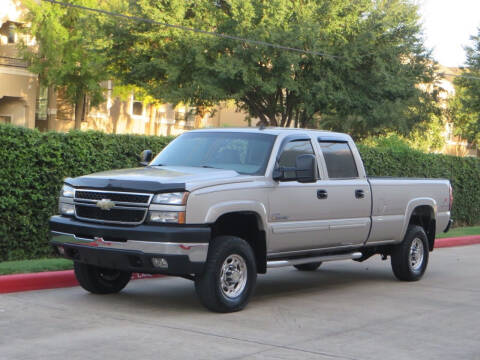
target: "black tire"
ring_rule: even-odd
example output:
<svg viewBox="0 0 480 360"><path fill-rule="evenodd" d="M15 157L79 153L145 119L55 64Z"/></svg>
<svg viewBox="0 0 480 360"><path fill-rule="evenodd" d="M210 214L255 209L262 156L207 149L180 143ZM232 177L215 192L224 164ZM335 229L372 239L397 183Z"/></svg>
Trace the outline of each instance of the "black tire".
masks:
<svg viewBox="0 0 480 360"><path fill-rule="evenodd" d="M396 278L403 281L417 281L421 279L428 265L429 253L428 239L423 228L416 225L409 225L406 234L402 243L394 246L391 256L391 264L393 272ZM421 260L417 260L419 256L414 248L418 249L420 245L423 247ZM413 253L411 258L411 252Z"/></svg>
<svg viewBox="0 0 480 360"><path fill-rule="evenodd" d="M131 273L117 270L102 268L97 266L76 262L74 262L74 270L76 278L80 285L86 290L95 294L108 294L117 293L123 289L128 283L131 277Z"/></svg>
<svg viewBox="0 0 480 360"><path fill-rule="evenodd" d="M308 263L304 264L294 265L295 268L300 271L314 271L318 269L321 266L322 262L311 262L313 263Z"/></svg>
<svg viewBox="0 0 480 360"><path fill-rule="evenodd" d="M244 308L247 304L252 294L255 287L257 272L255 257L252 249L246 241L240 238L232 236L218 236L211 243L207 259L203 273L195 276L195 290L202 304L211 311L224 313L238 311ZM230 270L227 272L221 272L224 266ZM232 292L228 295L229 289L227 285L232 286ZM234 270L234 278L231 270ZM240 279L235 278L240 275Z"/></svg>

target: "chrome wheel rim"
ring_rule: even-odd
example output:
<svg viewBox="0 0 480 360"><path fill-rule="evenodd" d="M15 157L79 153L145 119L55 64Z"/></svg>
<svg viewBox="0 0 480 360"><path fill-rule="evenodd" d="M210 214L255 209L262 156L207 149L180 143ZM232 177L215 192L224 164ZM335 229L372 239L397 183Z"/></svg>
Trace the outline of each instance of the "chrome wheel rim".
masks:
<svg viewBox="0 0 480 360"><path fill-rule="evenodd" d="M410 268L414 271L419 271L422 266L424 258L424 247L423 242L420 238L416 238L412 241L409 254L409 264Z"/></svg>
<svg viewBox="0 0 480 360"><path fill-rule="evenodd" d="M245 260L241 256L236 254L232 254L227 257L223 263L221 268L220 277L220 287L223 295L228 298L233 298L237 297L242 293L245 288L247 281L247 266Z"/></svg>

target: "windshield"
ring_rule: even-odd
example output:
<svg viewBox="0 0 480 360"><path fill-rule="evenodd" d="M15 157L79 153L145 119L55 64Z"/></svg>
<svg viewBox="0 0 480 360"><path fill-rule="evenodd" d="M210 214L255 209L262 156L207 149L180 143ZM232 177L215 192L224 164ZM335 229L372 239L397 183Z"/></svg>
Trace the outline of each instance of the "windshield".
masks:
<svg viewBox="0 0 480 360"><path fill-rule="evenodd" d="M173 141L162 151L157 155L150 165L153 166L181 166L204 167L233 170L241 174L258 175L264 175L276 135L265 134L234 132L190 132L181 135Z"/></svg>

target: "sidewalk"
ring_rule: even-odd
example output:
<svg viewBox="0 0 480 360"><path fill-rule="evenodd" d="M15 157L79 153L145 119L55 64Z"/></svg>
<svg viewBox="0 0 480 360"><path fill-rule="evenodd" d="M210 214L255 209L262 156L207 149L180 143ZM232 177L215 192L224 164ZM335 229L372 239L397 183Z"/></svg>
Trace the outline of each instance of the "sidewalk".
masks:
<svg viewBox="0 0 480 360"><path fill-rule="evenodd" d="M25 291L49 289L58 288L71 287L79 285L72 270L67 270L63 271L56 271L36 273L6 275L0 276L0 294ZM480 235L462 237L435 239L435 248L440 248L462 246L480 244ZM132 280L161 277L163 275L154 275L133 273Z"/></svg>

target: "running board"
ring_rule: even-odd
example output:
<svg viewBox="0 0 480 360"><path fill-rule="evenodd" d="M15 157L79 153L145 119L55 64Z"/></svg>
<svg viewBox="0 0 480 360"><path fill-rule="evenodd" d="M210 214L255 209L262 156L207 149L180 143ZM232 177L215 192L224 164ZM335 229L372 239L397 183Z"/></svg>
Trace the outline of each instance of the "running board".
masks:
<svg viewBox="0 0 480 360"><path fill-rule="evenodd" d="M291 259L281 260L277 260L267 261L267 267L272 268L297 265L308 263L319 262L323 262L341 260L352 260L361 258L363 256L361 252L356 252L352 253L331 255L311 257Z"/></svg>

